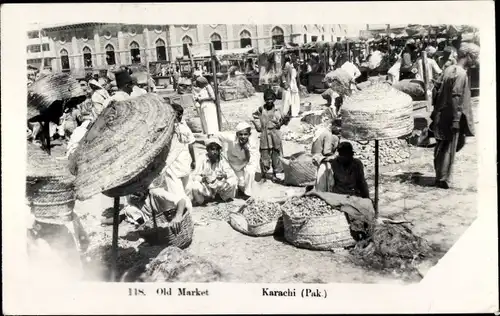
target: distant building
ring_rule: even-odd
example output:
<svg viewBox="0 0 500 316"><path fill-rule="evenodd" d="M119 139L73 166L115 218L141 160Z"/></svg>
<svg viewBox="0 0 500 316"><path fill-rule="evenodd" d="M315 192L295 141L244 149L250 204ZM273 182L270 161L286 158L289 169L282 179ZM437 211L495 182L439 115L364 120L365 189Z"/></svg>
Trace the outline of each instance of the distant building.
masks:
<svg viewBox="0 0 500 316"><path fill-rule="evenodd" d="M258 25L253 24L161 25L94 23L81 23L44 27L42 39L35 37L35 31L29 32L28 57L28 63L34 65L41 64L42 48L46 66L55 71L68 72L79 78L83 78L88 72L93 74L107 70L110 66L119 65L141 64L145 65L146 61L174 61L178 57L187 55L187 45L191 47L193 53L208 51L210 41L216 50L225 50L238 48L253 47L260 49L283 45L290 42L297 44L318 41L337 41L346 36L347 32L345 25L336 24L296 25L287 24L275 25L270 24Z"/></svg>

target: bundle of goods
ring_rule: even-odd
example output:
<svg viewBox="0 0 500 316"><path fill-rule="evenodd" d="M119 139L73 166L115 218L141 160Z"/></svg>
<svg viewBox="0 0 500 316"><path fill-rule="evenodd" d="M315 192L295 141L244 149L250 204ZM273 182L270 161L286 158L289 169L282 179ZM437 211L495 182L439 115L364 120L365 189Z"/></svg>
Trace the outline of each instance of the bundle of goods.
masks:
<svg viewBox="0 0 500 316"><path fill-rule="evenodd" d="M310 153L300 152L293 155L288 159L284 158L280 158L283 166L284 176L284 182L286 185L303 187L315 184L317 168L313 162L312 156Z"/></svg>
<svg viewBox="0 0 500 316"><path fill-rule="evenodd" d="M369 267L378 270L384 270L388 269L395 270L415 270L415 264L421 259L432 255L432 250L426 240L414 234L404 223L400 223L389 221L381 221L373 228L369 238L361 241L351 250L352 259L356 264Z"/></svg>
<svg viewBox="0 0 500 316"><path fill-rule="evenodd" d="M381 64L383 59L384 54L380 51L376 50L370 55L367 66L370 70L374 70L378 68Z"/></svg>
<svg viewBox="0 0 500 316"><path fill-rule="evenodd" d="M281 207L282 201L271 202L256 200L250 197L246 202L237 212L230 214L229 222L232 228L241 233L246 235L255 237L270 236L274 234L278 234L282 232L282 209Z"/></svg>
<svg viewBox="0 0 500 316"><path fill-rule="evenodd" d="M283 217L285 238L288 242L297 247L314 250L331 250L353 246L356 241L351 237L350 228L346 215L338 209L332 207L323 200L317 197L311 196L304 196L302 197L294 197L288 200L283 206Z"/></svg>
<svg viewBox="0 0 500 316"><path fill-rule="evenodd" d="M333 104L336 98L339 97L339 94L331 88L330 88L321 94L321 95L323 99L327 101L327 105L329 106Z"/></svg>
<svg viewBox="0 0 500 316"><path fill-rule="evenodd" d="M221 271L221 269L209 261L175 247L167 247L162 251L150 262L146 264L140 263L126 272L122 279L123 282L220 282L226 280L227 276Z"/></svg>
<svg viewBox="0 0 500 316"><path fill-rule="evenodd" d="M229 101L226 97L226 93L231 99L240 99L247 98L255 94L255 89L249 80L248 81L244 75L237 75L236 77L231 77L224 81L219 84L219 89L221 92L222 100ZM235 98L231 97L231 90L236 92ZM227 89L228 93L225 92Z"/></svg>
<svg viewBox="0 0 500 316"><path fill-rule="evenodd" d="M350 85L352 77L348 72L341 68L339 68L325 75L324 81L328 86L330 88L337 93L342 96L351 95Z"/></svg>
<svg viewBox="0 0 500 316"><path fill-rule="evenodd" d="M281 81L282 72L281 65L281 54L277 51L275 52L270 52L261 54L259 58L260 71L259 74L259 85L265 85L269 84L274 85L278 85Z"/></svg>
<svg viewBox="0 0 500 316"><path fill-rule="evenodd" d="M411 133L413 129L413 109L412 100L410 96L395 89L386 83L377 83L345 99L341 110L342 122L342 136L347 139L360 140L369 140L376 139L381 140L400 137Z"/></svg>
<svg viewBox="0 0 500 316"><path fill-rule="evenodd" d="M159 214L155 214L151 218L138 228L138 234L147 242L152 245L165 245L178 247L182 249L186 248L191 244L194 230L194 224L190 212L186 209L183 214L180 224L181 225L179 234L172 231L171 222L174 217L177 210L173 210L164 212Z"/></svg>
<svg viewBox="0 0 500 316"><path fill-rule="evenodd" d="M73 212L75 203L74 178L69 172L66 160L59 160L43 151L35 144L28 142L27 176L26 180L27 198L29 202L32 213L38 221L51 224L65 224L73 219Z"/></svg>
<svg viewBox="0 0 500 316"><path fill-rule="evenodd" d="M403 139L389 139L379 141L379 164L382 166L402 163L408 160L411 154L407 141ZM367 169L373 169L375 161L374 158L375 146L373 141L365 143L352 142L353 147L356 157L359 158Z"/></svg>
<svg viewBox="0 0 500 316"><path fill-rule="evenodd" d="M80 143L74 154L70 159L70 169L76 176L75 182L77 198L83 200L102 192L109 197L117 197L145 191L165 166L166 158L168 154L173 131L176 114L163 98L155 94L146 94L135 98L110 104L99 115L96 120Z"/></svg>
<svg viewBox="0 0 500 316"><path fill-rule="evenodd" d="M426 91L425 87L424 82L420 80L410 79L404 79L406 80L401 80L393 84L393 88L397 89L397 90L407 94L411 97L413 101L420 101L425 100L426 95Z"/></svg>

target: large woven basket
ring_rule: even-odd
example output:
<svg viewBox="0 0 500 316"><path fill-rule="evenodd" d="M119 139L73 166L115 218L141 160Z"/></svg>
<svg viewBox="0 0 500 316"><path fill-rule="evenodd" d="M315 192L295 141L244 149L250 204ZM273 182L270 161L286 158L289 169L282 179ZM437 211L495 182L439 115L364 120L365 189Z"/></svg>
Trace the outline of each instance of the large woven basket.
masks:
<svg viewBox="0 0 500 316"><path fill-rule="evenodd" d="M164 167L166 157L168 153L173 132L175 116L174 110L159 96L155 94L146 94L141 96L124 101L112 103L99 115L96 121L89 130L76 151L74 161L76 178L75 183L77 198L83 200L102 192L107 192L108 196L121 196L135 193L139 189L148 187Z"/></svg>
<svg viewBox="0 0 500 316"><path fill-rule="evenodd" d="M26 172L27 178L35 180L47 178L61 177L64 178L73 178L68 169L68 161L65 159L59 160L55 158L58 156L64 156L65 150L59 146L52 149L52 155L49 155L46 151L42 150L39 146L31 142L27 141L27 159Z"/></svg>
<svg viewBox="0 0 500 316"><path fill-rule="evenodd" d="M41 114L57 101L66 101L65 107L73 107L84 101L86 97L85 93L76 79L65 73L55 73L53 74L49 74L35 81L28 89L28 113L30 116Z"/></svg>
<svg viewBox="0 0 500 316"><path fill-rule="evenodd" d="M245 235L256 237L262 237L267 236L278 235L283 233L283 218L281 217L275 220L265 223L258 225L251 225L243 214L244 211L249 204L252 203L253 199L249 199L245 204L241 206L239 210L230 214L229 221L230 226L237 231Z"/></svg>
<svg viewBox="0 0 500 316"><path fill-rule="evenodd" d="M26 180L27 197L32 213L38 221L51 224L61 224L72 220L75 203L75 193L72 179L67 178L55 177L50 178L46 178L36 180L31 178Z"/></svg>
<svg viewBox="0 0 500 316"><path fill-rule="evenodd" d="M355 244L355 240L351 236L350 229L345 214L339 210L332 215L315 217L293 217L285 210L283 214L284 231L285 239L291 244L299 248L315 250L332 250L351 246Z"/></svg>
<svg viewBox="0 0 500 316"><path fill-rule="evenodd" d="M284 176L284 183L291 186L296 186L303 187L315 184L317 168L313 163L312 155L308 153L301 152L295 154L290 157L290 159L280 158L283 166Z"/></svg>
<svg viewBox="0 0 500 316"><path fill-rule="evenodd" d="M412 100L410 96L395 89L386 83L378 83L364 89L348 98L344 102L341 110L342 122L342 137L351 140L372 140L376 139L381 140L402 137L410 134L413 129L413 109Z"/></svg>
<svg viewBox="0 0 500 316"><path fill-rule="evenodd" d="M181 228L178 234L173 233L169 223L175 214L176 210L172 211L166 212L160 214L156 214L155 217L150 219L138 229L139 235L147 242L152 245L157 245L174 246L183 249L188 247L192 241L194 230L194 223L190 212L185 209L181 223ZM154 222L156 220L156 228Z"/></svg>

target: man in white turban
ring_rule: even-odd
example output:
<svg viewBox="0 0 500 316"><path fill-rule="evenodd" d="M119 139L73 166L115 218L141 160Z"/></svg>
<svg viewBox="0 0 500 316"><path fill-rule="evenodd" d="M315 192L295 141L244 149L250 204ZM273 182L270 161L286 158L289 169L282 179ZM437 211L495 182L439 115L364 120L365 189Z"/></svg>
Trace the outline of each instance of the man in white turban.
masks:
<svg viewBox="0 0 500 316"><path fill-rule="evenodd" d="M245 122L240 122L236 128L236 134L235 136L222 133L216 133L217 136L225 146L224 147L224 153L231 167L234 171L238 180L238 194L244 199L248 199L252 194L252 190L255 180L255 174L259 160L259 148L256 142L251 137L251 127L249 123Z"/></svg>

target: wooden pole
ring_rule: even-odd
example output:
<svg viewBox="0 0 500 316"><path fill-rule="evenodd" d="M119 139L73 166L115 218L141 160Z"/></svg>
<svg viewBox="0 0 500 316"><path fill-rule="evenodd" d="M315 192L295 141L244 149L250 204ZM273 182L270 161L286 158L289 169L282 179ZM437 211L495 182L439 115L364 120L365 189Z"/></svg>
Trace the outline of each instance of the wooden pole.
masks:
<svg viewBox="0 0 500 316"><path fill-rule="evenodd" d="M117 268L118 246L118 236L119 220L119 216L120 208L119 210L120 200L119 196L114 198L113 215L113 231L112 238L111 261L111 278L110 276L111 281L117 281Z"/></svg>
<svg viewBox="0 0 500 316"><path fill-rule="evenodd" d="M220 105L220 97L218 91L218 83L216 67L216 52L213 46L213 43L210 43L210 49L212 68L214 86L215 102L217 113L217 117L219 129L220 132L222 128L222 117Z"/></svg>
<svg viewBox="0 0 500 316"><path fill-rule="evenodd" d="M424 84L425 88L426 108L427 112L430 112L431 108L431 103L430 96L428 92L429 82L431 78L428 78L427 67L428 63L427 59L427 55L425 51L421 51L422 57L422 68Z"/></svg>
<svg viewBox="0 0 500 316"><path fill-rule="evenodd" d="M375 180L374 178L375 186L374 206L375 212L375 218L378 218L379 211L378 207L379 195L379 140L375 140Z"/></svg>
<svg viewBox="0 0 500 316"><path fill-rule="evenodd" d="M39 70L41 73L44 68L44 57L43 42L43 38L42 33L43 29L41 28L39 28L39 33L41 54L41 61L40 70Z"/></svg>
<svg viewBox="0 0 500 316"><path fill-rule="evenodd" d="M145 60L147 72L147 92L151 92L152 91L152 87L150 87L150 68L148 58L148 51L147 45L144 51Z"/></svg>

